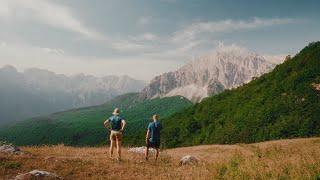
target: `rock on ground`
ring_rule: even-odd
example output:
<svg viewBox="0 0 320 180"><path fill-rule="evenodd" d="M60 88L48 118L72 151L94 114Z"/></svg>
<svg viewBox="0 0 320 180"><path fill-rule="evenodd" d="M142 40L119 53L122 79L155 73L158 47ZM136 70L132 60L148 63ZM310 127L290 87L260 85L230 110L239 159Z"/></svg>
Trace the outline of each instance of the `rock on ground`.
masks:
<svg viewBox="0 0 320 180"><path fill-rule="evenodd" d="M6 144L4 144L0 146L0 152L10 153L14 153L17 154L21 153L21 152L20 148L16 147L17 146Z"/></svg>
<svg viewBox="0 0 320 180"><path fill-rule="evenodd" d="M142 147L133 147L128 149L128 152L139 153L145 153L145 151L146 147L144 146ZM154 153L157 151L153 148L149 148L149 152Z"/></svg>
<svg viewBox="0 0 320 180"><path fill-rule="evenodd" d="M28 173L22 174L21 174L15 177L15 180L19 180L32 179L44 178L57 179L63 179L57 175L56 174L45 171L35 170L29 172Z"/></svg>
<svg viewBox="0 0 320 180"><path fill-rule="evenodd" d="M199 159L196 158L196 157L189 155L185 155L187 156L182 157L180 161L180 165L195 165L199 163Z"/></svg>
<svg viewBox="0 0 320 180"><path fill-rule="evenodd" d="M313 83L311 84L315 90L320 91L320 83L316 84L318 83Z"/></svg>

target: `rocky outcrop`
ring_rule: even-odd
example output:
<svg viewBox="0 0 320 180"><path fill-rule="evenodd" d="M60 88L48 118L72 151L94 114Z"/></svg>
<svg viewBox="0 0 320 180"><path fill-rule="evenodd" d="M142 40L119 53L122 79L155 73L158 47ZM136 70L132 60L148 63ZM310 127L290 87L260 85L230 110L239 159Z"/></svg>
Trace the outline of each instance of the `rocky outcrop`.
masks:
<svg viewBox="0 0 320 180"><path fill-rule="evenodd" d="M0 152L6 153L10 153L19 154L23 152L20 150L21 149L13 145L9 144L3 144L1 145L0 146Z"/></svg>
<svg viewBox="0 0 320 180"><path fill-rule="evenodd" d="M46 171L34 170L32 171L31 171L27 173L21 174L15 177L15 180L19 180L34 179L61 179L63 179L54 173L48 172Z"/></svg>
<svg viewBox="0 0 320 180"><path fill-rule="evenodd" d="M316 84L318 83L312 83L311 85L315 90L320 91L320 83Z"/></svg>
<svg viewBox="0 0 320 180"><path fill-rule="evenodd" d="M185 155L187 156L182 157L179 164L182 165L197 165L199 163L199 159L196 158L196 157L189 155Z"/></svg>
<svg viewBox="0 0 320 180"><path fill-rule="evenodd" d="M274 68L275 64L269 62L263 57L238 47L228 47L219 49L213 53L199 58L185 65L176 71L165 73L152 79L149 85L142 90L141 98L149 99L157 97L162 97L180 95L194 101L198 101L205 97L222 92L225 89L233 88L248 82L254 77L257 77L265 73L270 71Z"/></svg>
<svg viewBox="0 0 320 180"><path fill-rule="evenodd" d="M145 153L146 147L144 146L142 147L133 147L128 149L128 152L141 154ZM149 152L154 153L156 152L156 150L152 148L151 149L150 147Z"/></svg>

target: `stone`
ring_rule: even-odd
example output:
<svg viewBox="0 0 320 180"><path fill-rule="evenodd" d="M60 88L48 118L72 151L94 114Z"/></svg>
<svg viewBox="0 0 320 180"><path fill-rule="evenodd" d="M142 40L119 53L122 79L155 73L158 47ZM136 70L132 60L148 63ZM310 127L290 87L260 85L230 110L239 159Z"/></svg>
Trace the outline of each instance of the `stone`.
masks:
<svg viewBox="0 0 320 180"><path fill-rule="evenodd" d="M141 154L145 153L146 147L144 146L142 147L133 147L128 149L128 152L137 153ZM157 151L153 148L149 148L149 152L154 153Z"/></svg>
<svg viewBox="0 0 320 180"><path fill-rule="evenodd" d="M320 82L319 84L315 83L310 84L312 85L315 90L320 91Z"/></svg>
<svg viewBox="0 0 320 180"><path fill-rule="evenodd" d="M18 154L22 152L23 151L19 150L21 149L13 145L9 144L4 144L0 146L0 152L9 153L11 153Z"/></svg>
<svg viewBox="0 0 320 180"><path fill-rule="evenodd" d="M197 165L199 163L199 159L195 157L190 155L185 155L187 156L182 157L180 161L180 165Z"/></svg>
<svg viewBox="0 0 320 180"><path fill-rule="evenodd" d="M21 174L15 177L15 180L18 180L33 179L45 178L52 179L63 179L54 173L49 172L45 171L38 170L34 170L32 171L31 171L27 173Z"/></svg>

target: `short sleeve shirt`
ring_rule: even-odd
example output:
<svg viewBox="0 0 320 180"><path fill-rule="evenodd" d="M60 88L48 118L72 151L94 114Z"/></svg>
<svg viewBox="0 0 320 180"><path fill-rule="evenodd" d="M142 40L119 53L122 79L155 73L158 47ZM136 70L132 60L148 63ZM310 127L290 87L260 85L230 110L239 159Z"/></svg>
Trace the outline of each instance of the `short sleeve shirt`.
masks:
<svg viewBox="0 0 320 180"><path fill-rule="evenodd" d="M111 126L111 130L117 131L121 130L121 123L123 119L119 116L114 115L110 117L109 120Z"/></svg>
<svg viewBox="0 0 320 180"><path fill-rule="evenodd" d="M159 142L160 140L160 132L162 128L162 126L160 122L158 121L154 122L149 123L148 128L148 129L150 133L150 141L153 142Z"/></svg>

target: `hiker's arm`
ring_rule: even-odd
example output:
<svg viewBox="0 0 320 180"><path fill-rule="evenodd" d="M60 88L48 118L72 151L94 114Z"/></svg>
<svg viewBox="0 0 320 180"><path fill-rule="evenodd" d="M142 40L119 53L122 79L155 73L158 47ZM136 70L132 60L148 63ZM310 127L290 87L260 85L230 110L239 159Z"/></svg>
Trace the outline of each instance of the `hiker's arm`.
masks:
<svg viewBox="0 0 320 180"><path fill-rule="evenodd" d="M121 131L124 131L126 125L126 121L124 120L122 120L121 123L122 127L121 125Z"/></svg>
<svg viewBox="0 0 320 180"><path fill-rule="evenodd" d="M150 136L150 132L148 128L146 135L146 141L147 143Z"/></svg>
<svg viewBox="0 0 320 180"><path fill-rule="evenodd" d="M108 129L110 130L109 125L108 127L109 123L109 119L108 119L104 121L104 126Z"/></svg>

